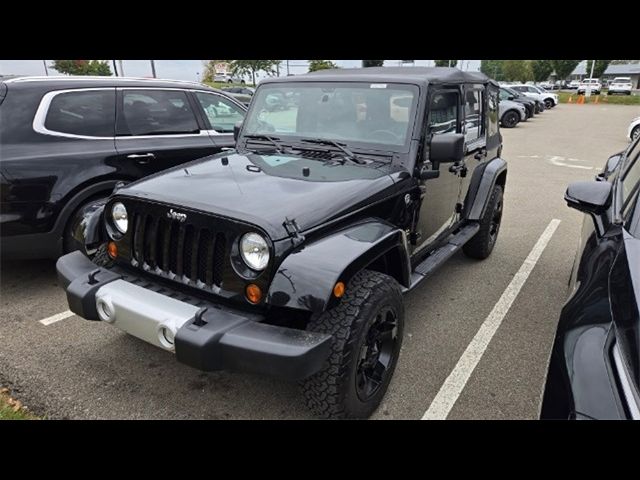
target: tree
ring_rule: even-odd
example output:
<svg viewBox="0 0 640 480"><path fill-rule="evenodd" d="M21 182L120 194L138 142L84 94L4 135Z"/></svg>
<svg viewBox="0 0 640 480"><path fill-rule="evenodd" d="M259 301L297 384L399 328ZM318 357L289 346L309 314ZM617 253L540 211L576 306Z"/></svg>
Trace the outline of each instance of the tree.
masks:
<svg viewBox="0 0 640 480"><path fill-rule="evenodd" d="M579 60L551 60L551 64L556 74L556 79L560 81L565 80L574 70L580 62Z"/></svg>
<svg viewBox="0 0 640 480"><path fill-rule="evenodd" d="M480 69L481 72L497 81L501 81L504 80L503 67L503 60L481 60L481 64Z"/></svg>
<svg viewBox="0 0 640 480"><path fill-rule="evenodd" d="M255 76L257 72L263 71L269 75L272 75L276 73L276 67L280 64L280 60L230 60L228 61L232 75L238 75L242 76L250 74L252 78L252 82L255 86Z"/></svg>
<svg viewBox="0 0 640 480"><path fill-rule="evenodd" d="M61 73L71 75L84 75L107 76L111 76L112 74L111 70L107 61L93 60L54 60L53 64L53 68Z"/></svg>
<svg viewBox="0 0 640 480"><path fill-rule="evenodd" d="M456 60L434 60L435 66L438 67L454 67L456 66L458 61Z"/></svg>
<svg viewBox="0 0 640 480"><path fill-rule="evenodd" d="M384 60L363 60L362 62L362 66L363 68L372 67L382 67L384 63Z"/></svg>
<svg viewBox="0 0 640 480"><path fill-rule="evenodd" d="M549 77L553 71L553 67L550 60L531 60L531 68L533 76L533 80L536 82L546 81Z"/></svg>
<svg viewBox="0 0 640 480"><path fill-rule="evenodd" d="M203 82L213 82L215 76L217 72L215 66L220 63L225 63L225 60L207 60L203 61L204 67L202 78Z"/></svg>
<svg viewBox="0 0 640 480"><path fill-rule="evenodd" d="M600 78L604 73L607 68L611 62L611 60L596 60L593 72L593 78ZM586 74L589 75L591 74L591 69L593 61L591 60L587 60L586 69Z"/></svg>
<svg viewBox="0 0 640 480"><path fill-rule="evenodd" d="M525 60L505 60L503 63L503 72L505 80L510 81L519 81L523 83L532 79L533 77L531 66L530 62Z"/></svg>
<svg viewBox="0 0 640 480"><path fill-rule="evenodd" d="M329 60L310 60L309 63L309 72L318 71L318 70L327 69L333 69L338 68L338 66Z"/></svg>

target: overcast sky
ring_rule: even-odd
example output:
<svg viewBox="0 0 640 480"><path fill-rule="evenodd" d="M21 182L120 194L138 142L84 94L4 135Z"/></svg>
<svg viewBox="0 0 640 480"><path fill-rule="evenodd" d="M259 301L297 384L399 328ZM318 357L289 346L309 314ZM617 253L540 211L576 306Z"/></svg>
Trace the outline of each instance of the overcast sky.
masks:
<svg viewBox="0 0 640 480"><path fill-rule="evenodd" d="M155 60L157 78L198 81L203 68L203 60ZM46 75L43 60L0 60L0 75ZM150 61L146 60L123 60L123 67L125 76L142 77L151 77ZM299 74L306 73L308 60L289 60L289 74ZM459 62L458 67L467 70L479 70L480 60L463 60ZM352 68L361 66L361 60L331 60L342 68ZM433 60L415 60L415 66L433 66ZM60 75L51 66L53 60L46 60L49 75ZM287 75L287 61L283 60L280 69L280 75ZM385 66L396 66L400 64L400 60L385 60ZM263 73L259 78L265 77Z"/></svg>

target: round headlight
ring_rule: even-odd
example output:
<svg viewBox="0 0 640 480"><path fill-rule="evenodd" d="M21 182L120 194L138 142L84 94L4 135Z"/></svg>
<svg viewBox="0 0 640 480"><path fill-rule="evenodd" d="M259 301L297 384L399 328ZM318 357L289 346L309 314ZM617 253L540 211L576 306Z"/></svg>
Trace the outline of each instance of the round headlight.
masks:
<svg viewBox="0 0 640 480"><path fill-rule="evenodd" d="M267 266L269 259L269 249L266 240L260 235L256 233L247 233L241 237L240 244L240 251L242 258L246 265L255 270L263 270Z"/></svg>
<svg viewBox="0 0 640 480"><path fill-rule="evenodd" d="M120 233L125 234L128 228L128 216L127 211L125 207L122 203L118 202L113 205L112 210L112 216L113 222Z"/></svg>

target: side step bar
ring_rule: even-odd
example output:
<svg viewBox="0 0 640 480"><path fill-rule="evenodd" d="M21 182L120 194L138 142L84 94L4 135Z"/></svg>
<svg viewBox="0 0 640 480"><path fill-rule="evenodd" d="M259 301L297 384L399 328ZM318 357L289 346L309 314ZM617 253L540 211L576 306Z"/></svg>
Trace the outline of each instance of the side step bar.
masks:
<svg viewBox="0 0 640 480"><path fill-rule="evenodd" d="M430 276L444 263L459 250L468 241L477 233L480 228L479 223L472 223L463 227L458 233L451 235L446 243L434 251L419 264L414 269L411 276L411 286L407 289L402 289L406 292L413 289L422 281Z"/></svg>

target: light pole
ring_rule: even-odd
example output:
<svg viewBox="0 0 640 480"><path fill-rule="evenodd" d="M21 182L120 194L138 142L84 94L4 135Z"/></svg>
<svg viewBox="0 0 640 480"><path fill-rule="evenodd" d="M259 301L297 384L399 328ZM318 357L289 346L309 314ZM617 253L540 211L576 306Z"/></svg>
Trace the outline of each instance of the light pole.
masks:
<svg viewBox="0 0 640 480"><path fill-rule="evenodd" d="M47 76L49 76L48 72L47 63L46 65L46 60L43 60L43 63L46 77Z"/></svg>
<svg viewBox="0 0 640 480"><path fill-rule="evenodd" d="M118 60L118 68L120 75L121 76L125 76L124 70L123 67L123 60Z"/></svg>
<svg viewBox="0 0 640 480"><path fill-rule="evenodd" d="M157 78L156 75L155 63L154 60L150 60L151 67L152 73L153 78Z"/></svg>
<svg viewBox="0 0 640 480"><path fill-rule="evenodd" d="M112 60L113 68L114 68L114 72L115 76L118 76L118 71L116 65L116 61L114 60Z"/></svg>
<svg viewBox="0 0 640 480"><path fill-rule="evenodd" d="M589 81L585 94L586 97L590 97L591 95L591 80L593 76L593 73L596 60L592 60L591 72L589 77Z"/></svg>

